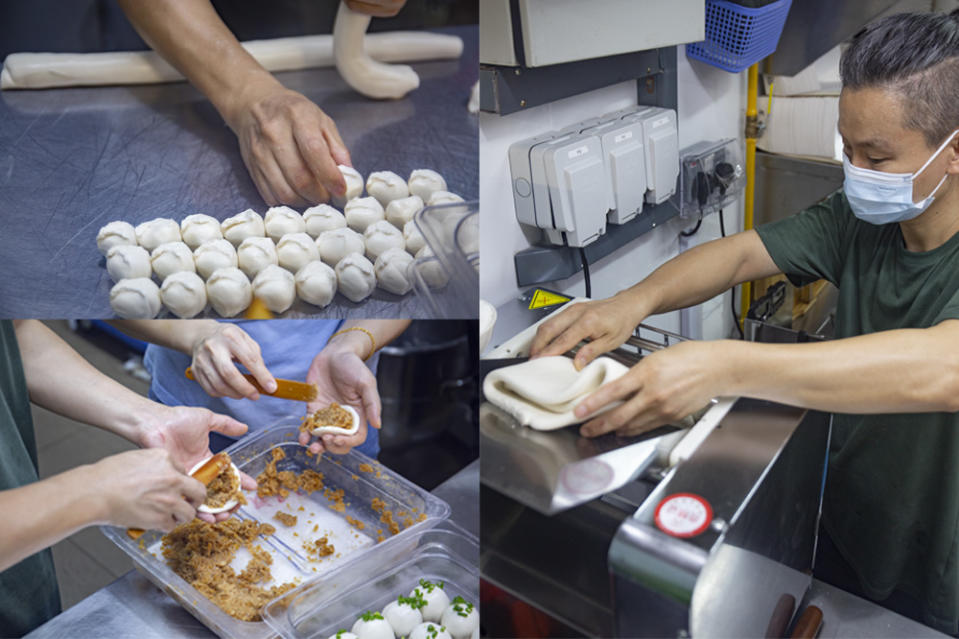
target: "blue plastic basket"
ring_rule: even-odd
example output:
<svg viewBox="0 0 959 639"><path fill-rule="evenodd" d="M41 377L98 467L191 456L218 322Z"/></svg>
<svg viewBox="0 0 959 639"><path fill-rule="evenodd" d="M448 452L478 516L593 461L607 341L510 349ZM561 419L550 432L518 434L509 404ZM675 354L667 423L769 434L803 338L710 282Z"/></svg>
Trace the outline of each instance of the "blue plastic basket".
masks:
<svg viewBox="0 0 959 639"><path fill-rule="evenodd" d="M687 44L686 51L688 57L698 59L730 72L739 72L774 52L777 46L792 0L780 0L759 8L750 8L722 0L706 0L705 41Z"/></svg>

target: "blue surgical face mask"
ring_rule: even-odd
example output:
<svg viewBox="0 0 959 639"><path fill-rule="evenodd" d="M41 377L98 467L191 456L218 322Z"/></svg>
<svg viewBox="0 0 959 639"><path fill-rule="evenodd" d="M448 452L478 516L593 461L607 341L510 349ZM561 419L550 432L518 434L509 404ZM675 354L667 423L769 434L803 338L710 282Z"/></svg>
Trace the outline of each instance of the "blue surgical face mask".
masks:
<svg viewBox="0 0 959 639"><path fill-rule="evenodd" d="M915 218L927 209L933 201L937 192L946 180L946 174L928 196L919 202L913 202L914 181L948 145L956 134L955 130L916 173L889 173L856 167L851 162L847 155L843 157L844 175L844 191L851 208L857 218L877 225L905 221Z"/></svg>

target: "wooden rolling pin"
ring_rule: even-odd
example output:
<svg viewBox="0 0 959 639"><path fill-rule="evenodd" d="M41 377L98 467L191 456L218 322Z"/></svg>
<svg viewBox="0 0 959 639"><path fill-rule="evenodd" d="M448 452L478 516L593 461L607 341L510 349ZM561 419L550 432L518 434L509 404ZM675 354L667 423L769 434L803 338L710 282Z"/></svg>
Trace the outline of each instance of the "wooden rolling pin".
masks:
<svg viewBox="0 0 959 639"><path fill-rule="evenodd" d="M213 456L195 471L191 476L201 482L204 486L208 486L222 471L230 465L230 460L227 454L222 452ZM132 539L137 539L146 531L136 528L128 528L127 533Z"/></svg>
<svg viewBox="0 0 959 639"><path fill-rule="evenodd" d="M317 389L315 385L297 381L275 378L277 385L276 391L269 393L262 388L252 375L248 374L242 374L244 378L256 388L259 393L284 399L307 402L314 401L317 397ZM185 372L185 376L189 379L195 381L196 379L192 367L188 367Z"/></svg>

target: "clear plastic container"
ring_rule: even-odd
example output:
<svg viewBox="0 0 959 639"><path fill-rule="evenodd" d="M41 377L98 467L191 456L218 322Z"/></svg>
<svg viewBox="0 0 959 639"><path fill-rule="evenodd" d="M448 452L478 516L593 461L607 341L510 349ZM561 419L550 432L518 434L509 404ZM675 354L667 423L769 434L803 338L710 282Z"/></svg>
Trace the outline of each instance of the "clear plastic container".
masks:
<svg viewBox="0 0 959 639"><path fill-rule="evenodd" d="M478 313L479 269L479 205L476 201L430 206L418 211L414 217L415 224L423 236L430 251L415 260L410 267L412 280L417 294L424 299L435 317L446 318L475 318Z"/></svg>
<svg viewBox="0 0 959 639"><path fill-rule="evenodd" d="M277 529L273 535L259 537L257 543L274 557L271 569L273 580L265 586L296 580L299 584L289 595L307 587L318 577L353 565L365 556L409 552L421 534L448 518L450 510L448 504L371 459L355 451L343 456L307 456L305 448L296 442L299 420L289 420L240 440L226 449L239 469L256 478L272 458L272 449L282 448L287 456L277 464L277 469L300 471L309 468L323 473L325 487L344 490L345 513L332 511L322 490L309 495L294 493L285 500L286 510L298 515L297 527L289 529L272 518L281 506L277 497L261 500L253 494L247 494L249 503L240 508L236 516L269 523ZM274 637L275 633L265 621L247 622L231 617L166 566L159 548L162 532L148 531L136 542L121 527L103 526L101 531L132 558L137 569L219 636L249 638ZM306 524L306 518L313 514L321 524L317 537L329 530L329 541L338 549L336 554L319 562L310 561L302 545L313 524ZM381 499L394 514L404 511L415 516L422 514L425 518L392 536L370 505L374 497ZM376 579L382 572L376 564L365 563L349 572L364 580ZM238 573L245 564L249 554L242 548L233 564ZM347 515L365 523L363 531L357 531L344 520ZM385 540L376 544L377 530L383 530Z"/></svg>
<svg viewBox="0 0 959 639"><path fill-rule="evenodd" d="M479 606L479 547L477 538L450 521L445 521L434 528L416 533L401 543L391 546L382 544L356 561L327 574L323 579L278 598L265 607L263 614L268 623L286 639L325 639L341 629L350 629L358 617L367 610L381 610L400 595L407 596L418 584L420 578L444 582L444 589L450 599L458 595ZM373 580L367 577L372 573L377 574Z"/></svg>

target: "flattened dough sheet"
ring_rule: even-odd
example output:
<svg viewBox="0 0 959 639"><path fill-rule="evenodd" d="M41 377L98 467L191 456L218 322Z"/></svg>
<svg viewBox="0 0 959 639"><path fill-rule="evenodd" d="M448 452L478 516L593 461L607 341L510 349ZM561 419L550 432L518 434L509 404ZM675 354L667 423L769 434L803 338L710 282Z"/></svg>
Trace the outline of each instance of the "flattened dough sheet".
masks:
<svg viewBox="0 0 959 639"><path fill-rule="evenodd" d="M599 357L580 371L576 371L572 359L562 356L537 358L523 363L494 370L487 375L484 381L483 391L488 401L509 413L522 424L538 430L552 430L587 420L617 406L620 402L612 403L584 418L577 418L572 412L579 402L601 386L622 376L629 370L626 366L606 357Z"/></svg>

